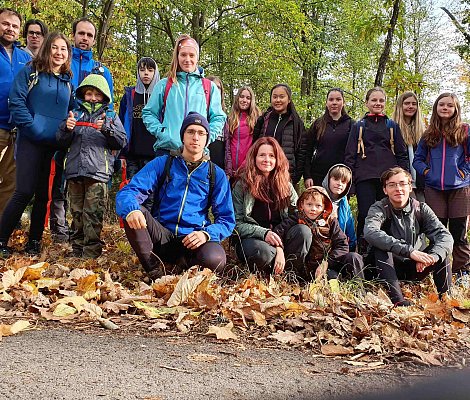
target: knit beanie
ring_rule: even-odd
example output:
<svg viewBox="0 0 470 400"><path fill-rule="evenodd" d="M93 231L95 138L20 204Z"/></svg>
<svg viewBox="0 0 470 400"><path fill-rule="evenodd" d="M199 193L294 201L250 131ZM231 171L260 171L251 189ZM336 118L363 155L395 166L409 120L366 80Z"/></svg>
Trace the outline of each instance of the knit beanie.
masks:
<svg viewBox="0 0 470 400"><path fill-rule="evenodd" d="M209 123L206 118L200 114L196 112L190 112L183 120L180 132L181 141L183 142L184 133L187 127L191 125L198 125L203 127L206 131L208 133L207 138L206 145L208 144L209 136L210 132Z"/></svg>

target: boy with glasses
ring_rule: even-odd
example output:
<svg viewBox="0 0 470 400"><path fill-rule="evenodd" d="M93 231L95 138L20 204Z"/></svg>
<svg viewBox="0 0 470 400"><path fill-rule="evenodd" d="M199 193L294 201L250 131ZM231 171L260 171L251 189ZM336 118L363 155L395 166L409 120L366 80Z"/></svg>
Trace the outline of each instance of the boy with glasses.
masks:
<svg viewBox="0 0 470 400"><path fill-rule="evenodd" d="M37 55L46 35L48 34L48 29L46 25L42 21L35 19L29 19L25 24L23 35L24 40L25 38L26 46L22 49L33 57Z"/></svg>
<svg viewBox="0 0 470 400"><path fill-rule="evenodd" d="M447 292L451 285L451 270L448 256L452 252L453 240L449 232L441 223L429 206L410 197L412 179L409 172L399 167L394 167L387 170L382 174L381 179L384 192L387 197L374 203L370 208L365 222L364 237L371 246L379 278L384 282L392 302L399 306L408 306L413 303L404 298L399 284L400 280L420 281L432 272L435 285L440 296Z"/></svg>

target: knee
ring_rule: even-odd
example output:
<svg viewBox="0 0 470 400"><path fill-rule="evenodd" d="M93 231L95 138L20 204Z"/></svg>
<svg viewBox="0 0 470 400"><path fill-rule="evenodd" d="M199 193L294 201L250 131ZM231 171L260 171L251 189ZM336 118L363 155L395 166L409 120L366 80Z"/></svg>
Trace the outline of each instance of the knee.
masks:
<svg viewBox="0 0 470 400"><path fill-rule="evenodd" d="M275 255L275 248L264 242L252 239L247 240L242 240L240 244L237 247L237 255L240 260L247 263L249 268L253 270L254 269L264 270L270 267Z"/></svg>
<svg viewBox="0 0 470 400"><path fill-rule="evenodd" d="M286 244L289 248L296 247L300 250L303 247L309 248L311 244L312 240L312 232L310 228L306 225L302 224L297 224L291 228L288 232L286 236Z"/></svg>
<svg viewBox="0 0 470 400"><path fill-rule="evenodd" d="M222 273L225 268L226 262L226 255L225 251L222 246L218 243L212 242L207 242L197 253L196 259L198 263L204 268L208 268L217 273Z"/></svg>

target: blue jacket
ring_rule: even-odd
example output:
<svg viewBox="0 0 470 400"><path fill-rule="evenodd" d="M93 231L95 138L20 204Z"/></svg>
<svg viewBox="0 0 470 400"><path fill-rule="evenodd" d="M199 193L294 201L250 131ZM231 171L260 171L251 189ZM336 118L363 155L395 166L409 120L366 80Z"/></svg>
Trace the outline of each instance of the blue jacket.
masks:
<svg viewBox="0 0 470 400"><path fill-rule="evenodd" d="M26 137L34 142L56 143L56 132L60 123L67 115L68 110L73 108L74 103L72 86L70 82L70 76L67 74L56 75L52 73L39 72L37 79L32 79L33 69L28 65L21 70L17 75L10 90L9 99L9 107L11 114L13 123L17 126L19 135ZM31 81L36 81L30 90L29 87Z"/></svg>
<svg viewBox="0 0 470 400"><path fill-rule="evenodd" d="M424 175L425 185L438 190L448 190L462 188L470 185L470 163L465 160L465 153L463 145L452 147L445 140L441 140L435 148L429 148L422 138L419 143L414 157L413 166L419 174ZM470 140L467 140L465 145L467 146L467 153L470 157ZM425 176L424 174L425 169L429 169ZM459 171L463 172L464 176L463 178Z"/></svg>
<svg viewBox="0 0 470 400"><path fill-rule="evenodd" d="M9 94L14 78L18 73L31 59L30 55L23 51L14 43L11 63L9 57L4 47L0 45L0 129L10 130L14 127L10 120L10 112L8 106L8 100Z"/></svg>
<svg viewBox="0 0 470 400"><path fill-rule="evenodd" d="M90 74L91 72L103 75L106 79L108 83L111 94L113 97L113 81L112 76L108 68L101 64L100 62L93 60L93 54L92 50L83 50L74 46L72 49L72 58L71 67L73 74L72 83L76 89L86 76ZM113 99L111 99L110 108L111 110L113 107ZM98 71L99 68L103 68L103 72Z"/></svg>
<svg viewBox="0 0 470 400"><path fill-rule="evenodd" d="M155 150L159 149L174 150L178 149L182 144L180 136L180 130L183 120L189 112L194 111L207 116L210 127L210 136L209 143L215 140L217 136L222 135L222 130L225 122L226 116L222 109L220 92L212 81L211 88L209 112L207 112L207 107L205 95L202 84L203 73L203 69L199 67L194 73L177 72L177 84L174 83L169 91L166 103L166 107L163 118L163 122L160 121L163 104L164 94L168 78L161 79L155 86L149 101L142 111L142 115L143 121L150 133L156 136L157 140L154 146Z"/></svg>
<svg viewBox="0 0 470 400"><path fill-rule="evenodd" d="M211 241L220 242L231 234L235 226L235 218L230 187L224 171L215 165L215 179L212 197L212 213L215 219L212 224L208 214L209 173L209 163L206 159L195 169L190 173L184 160L178 151L178 156L172 161L170 173L171 179L163 184L157 196L160 201L159 210L154 210L154 218L176 236L183 237L194 231L202 230L208 233ZM116 198L116 211L119 216L125 219L130 212L140 209L140 205L153 193L164 170L166 161L169 156L157 157L151 161L133 177L131 181L118 192Z"/></svg>

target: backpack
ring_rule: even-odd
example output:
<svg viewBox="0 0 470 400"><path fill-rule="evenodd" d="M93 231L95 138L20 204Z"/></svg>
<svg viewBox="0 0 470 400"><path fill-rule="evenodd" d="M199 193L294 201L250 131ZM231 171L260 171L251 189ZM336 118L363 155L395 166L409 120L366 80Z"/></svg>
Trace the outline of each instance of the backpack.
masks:
<svg viewBox="0 0 470 400"><path fill-rule="evenodd" d="M364 159L366 158L365 149L363 139L363 132L365 128L365 121L366 120L362 119L357 122L359 129L357 149L357 154L359 154L362 150L362 154L361 158ZM390 132L390 145L393 155L395 155L395 150L394 146L395 140L394 141L395 131L395 126L396 126L393 122L393 121L388 118L386 120L386 125Z"/></svg>
<svg viewBox="0 0 470 400"><path fill-rule="evenodd" d="M381 229L388 234L390 230L391 226L392 218L392 207L387 197L381 200L383 206L384 206L386 218L382 225ZM414 212L415 217L420 227L420 229L424 224L423 216L421 211L422 203L415 199L410 197L411 207Z"/></svg>
<svg viewBox="0 0 470 400"><path fill-rule="evenodd" d="M172 178L170 172L173 161L177 156L170 154L166 160L163 173L159 178L156 187L154 191L154 203L152 209L153 216L155 211L159 212L159 208L161 200L162 199L157 197L159 193L164 184L168 185L169 182ZM208 175L209 182L208 203L210 208L215 184L215 179L216 175L215 166L213 162L209 160L209 164Z"/></svg>
<svg viewBox="0 0 470 400"><path fill-rule="evenodd" d="M207 118L209 121L209 109L210 105L211 87L212 81L206 78L202 78L202 83L205 95L206 103L206 108ZM163 122L165 110L166 108L166 103L169 92L174 82L172 78L170 76L167 80L164 93L163 100L163 104L162 109L160 113L160 122Z"/></svg>

